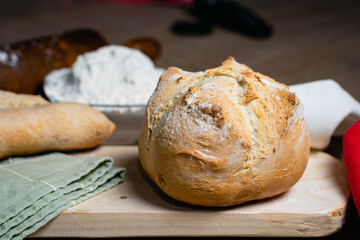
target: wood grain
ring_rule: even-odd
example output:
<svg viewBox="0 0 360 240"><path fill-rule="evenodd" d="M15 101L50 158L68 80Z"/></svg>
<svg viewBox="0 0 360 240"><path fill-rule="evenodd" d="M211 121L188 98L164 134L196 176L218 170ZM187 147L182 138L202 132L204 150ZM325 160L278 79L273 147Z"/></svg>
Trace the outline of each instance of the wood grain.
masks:
<svg viewBox="0 0 360 240"><path fill-rule="evenodd" d="M127 168L126 180L121 184L99 195L85 201L65 211L30 237L129 237L152 236L281 236L285 237L316 236L328 235L339 230L344 222L345 214L349 196L349 191L346 174L342 163L329 155L321 152L311 152L308 166L301 180L287 192L276 197L259 201L255 201L228 208L209 208L192 206L170 199L149 180L140 167L138 157L137 146L103 146L92 151L80 153L84 155L99 156L110 156L114 158L117 166L122 166Z"/></svg>

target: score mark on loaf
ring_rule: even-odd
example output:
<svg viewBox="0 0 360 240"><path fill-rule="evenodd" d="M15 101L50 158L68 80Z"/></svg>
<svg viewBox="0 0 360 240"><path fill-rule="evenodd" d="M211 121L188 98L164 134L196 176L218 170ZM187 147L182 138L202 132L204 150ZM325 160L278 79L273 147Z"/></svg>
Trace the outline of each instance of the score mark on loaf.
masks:
<svg viewBox="0 0 360 240"><path fill-rule="evenodd" d="M307 130L304 122L302 105L299 99L285 86L268 77L254 71L245 65L238 63L231 57L219 67L196 73L186 72L178 68L171 67L163 74L155 91L149 101L139 140L139 151L141 164L152 180L166 193L173 198L191 204L207 206L230 206L253 200L271 197L286 191L300 179L306 167L310 150Z"/></svg>
<svg viewBox="0 0 360 240"><path fill-rule="evenodd" d="M90 148L98 145L110 136L115 129L115 124L108 120L106 116L89 106L76 103L50 103L39 96L35 96L23 94L16 94L0 90L0 159L8 156L30 154L46 151L65 151Z"/></svg>

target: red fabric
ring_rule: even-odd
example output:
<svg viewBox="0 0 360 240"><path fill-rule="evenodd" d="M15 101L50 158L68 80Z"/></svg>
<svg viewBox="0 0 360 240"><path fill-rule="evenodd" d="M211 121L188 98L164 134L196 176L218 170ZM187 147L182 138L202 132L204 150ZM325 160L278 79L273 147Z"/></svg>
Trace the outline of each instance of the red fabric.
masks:
<svg viewBox="0 0 360 240"><path fill-rule="evenodd" d="M343 139L343 154L345 166L347 170L348 174L349 183L355 205L358 211L360 217L360 119L345 132Z"/></svg>

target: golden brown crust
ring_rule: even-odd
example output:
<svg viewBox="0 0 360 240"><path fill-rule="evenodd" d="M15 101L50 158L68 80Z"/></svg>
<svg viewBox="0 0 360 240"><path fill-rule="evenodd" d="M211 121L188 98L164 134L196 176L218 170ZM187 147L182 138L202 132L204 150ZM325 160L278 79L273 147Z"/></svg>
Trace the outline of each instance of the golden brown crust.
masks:
<svg viewBox="0 0 360 240"><path fill-rule="evenodd" d="M246 201L271 197L287 190L299 180L306 166L309 152L308 136L299 99L283 85L266 76L252 71L249 67L238 63L232 58L228 58L221 67L210 69L204 72L190 73L177 68L170 68L165 72L148 104L146 119L142 127L139 142L140 159L143 167L154 182L166 193L175 199L192 204L208 206L228 206L242 203Z"/></svg>
<svg viewBox="0 0 360 240"><path fill-rule="evenodd" d="M47 101L39 95L18 94L8 91L6 91L0 90L0 108L24 107L29 107L41 105L46 104L49 102Z"/></svg>
<svg viewBox="0 0 360 240"><path fill-rule="evenodd" d="M109 137L115 129L115 124L108 120L106 116L89 106L76 103L45 103L45 104L16 107L0 109L0 159L8 156L30 154L46 151L64 151L89 148L93 147L99 144Z"/></svg>

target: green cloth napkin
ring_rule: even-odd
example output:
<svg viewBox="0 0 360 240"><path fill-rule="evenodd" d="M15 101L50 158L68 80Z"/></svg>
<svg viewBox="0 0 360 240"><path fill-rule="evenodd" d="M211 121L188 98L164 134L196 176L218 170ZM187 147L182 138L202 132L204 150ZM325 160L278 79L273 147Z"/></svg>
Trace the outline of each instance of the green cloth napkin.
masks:
<svg viewBox="0 0 360 240"><path fill-rule="evenodd" d="M124 180L125 169L112 167L113 159L106 157L95 157L71 156L60 153L53 153L39 156L16 158L10 158L0 163L0 239L21 239L34 232L60 213L64 210L80 202L116 185Z"/></svg>

